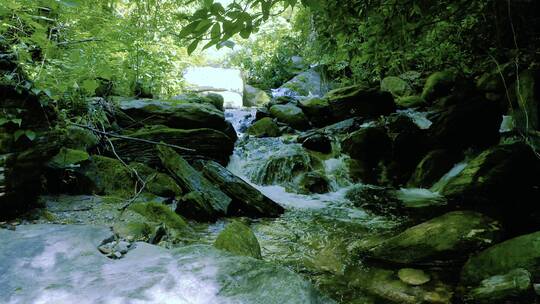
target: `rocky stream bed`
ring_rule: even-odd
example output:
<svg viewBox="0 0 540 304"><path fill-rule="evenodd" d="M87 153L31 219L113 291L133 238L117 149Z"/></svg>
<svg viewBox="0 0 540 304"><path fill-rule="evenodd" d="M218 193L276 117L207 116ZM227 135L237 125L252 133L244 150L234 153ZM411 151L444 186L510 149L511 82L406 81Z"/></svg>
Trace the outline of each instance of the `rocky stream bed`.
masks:
<svg viewBox="0 0 540 304"><path fill-rule="evenodd" d="M454 76L441 72L431 75L418 97L395 78L376 87L360 85L325 92L311 90L314 71L296 78L259 104L256 99L245 108L223 109L224 99L216 94L183 95L171 100L124 98L92 98L85 110L92 119L54 128L39 127L36 141L24 143L8 136L3 137L1 195L5 211L15 215L0 223L0 303L10 303L354 303L537 303L540 280L539 184L540 158L506 123L508 118L484 97L482 86L465 96ZM24 113L16 102L3 104L4 113ZM34 100L5 86L10 100ZM13 205L21 199L26 202L37 200L37 207Z"/></svg>

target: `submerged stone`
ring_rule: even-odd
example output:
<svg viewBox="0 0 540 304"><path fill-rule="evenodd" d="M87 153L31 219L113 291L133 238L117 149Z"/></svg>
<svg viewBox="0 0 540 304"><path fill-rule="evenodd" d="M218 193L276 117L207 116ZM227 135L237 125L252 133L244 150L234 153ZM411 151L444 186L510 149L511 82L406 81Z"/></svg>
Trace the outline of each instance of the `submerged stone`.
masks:
<svg viewBox="0 0 540 304"><path fill-rule="evenodd" d="M479 213L467 211L454 211L407 229L399 234L386 240L369 251L369 256L377 259L402 264L434 264L465 259L467 254L486 247L497 241L500 237L501 232L497 222Z"/></svg>
<svg viewBox="0 0 540 304"><path fill-rule="evenodd" d="M480 282L479 286L472 289L466 294L464 298L467 303L489 304L498 303L530 303L534 302L533 297L531 274L525 269L518 268L505 274L493 276L485 279Z"/></svg>
<svg viewBox="0 0 540 304"><path fill-rule="evenodd" d="M216 248L230 252L236 255L252 257L258 259L262 259L260 246L258 241L252 230L246 225L237 221L233 221L232 223L228 224L222 232L218 236L214 244Z"/></svg>
<svg viewBox="0 0 540 304"><path fill-rule="evenodd" d="M452 288L438 280L425 284L419 286L411 285L401 280L396 272L392 270L373 268L368 269L359 269L355 272L349 275L351 279L349 285L363 290L377 297L381 303L412 304L425 303L450 304L452 299L453 293Z"/></svg>

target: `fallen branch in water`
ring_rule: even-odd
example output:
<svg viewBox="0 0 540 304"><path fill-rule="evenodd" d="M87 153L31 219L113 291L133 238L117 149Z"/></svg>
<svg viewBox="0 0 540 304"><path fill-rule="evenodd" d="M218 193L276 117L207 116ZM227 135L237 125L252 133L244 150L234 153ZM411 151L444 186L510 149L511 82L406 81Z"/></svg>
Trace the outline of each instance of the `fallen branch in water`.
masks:
<svg viewBox="0 0 540 304"><path fill-rule="evenodd" d="M126 136L122 135L118 135L116 134L98 130L92 127L75 123L71 123L72 125L87 129L96 133L107 136L112 137L113 137L125 140L137 141L151 144L164 146L172 148L190 152L196 152L196 150L194 149L182 147L175 145L159 142L143 139Z"/></svg>

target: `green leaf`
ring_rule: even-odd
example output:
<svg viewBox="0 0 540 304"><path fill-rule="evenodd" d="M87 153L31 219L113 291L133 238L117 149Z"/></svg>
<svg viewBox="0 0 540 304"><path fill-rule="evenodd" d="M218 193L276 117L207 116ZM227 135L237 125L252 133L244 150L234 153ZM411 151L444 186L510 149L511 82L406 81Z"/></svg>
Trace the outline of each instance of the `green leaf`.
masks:
<svg viewBox="0 0 540 304"><path fill-rule="evenodd" d="M219 23L215 23L212 28L211 33L211 38L212 40L219 39L219 38L221 35L221 28Z"/></svg>
<svg viewBox="0 0 540 304"><path fill-rule="evenodd" d="M182 39L186 37L195 32L196 29L201 22L200 19L189 24L183 28L182 29L179 34L178 36L181 40Z"/></svg>
<svg viewBox="0 0 540 304"><path fill-rule="evenodd" d="M14 134L14 138L16 142L20 137L25 136L31 141L33 141L36 137L36 133L30 130L17 130Z"/></svg>
<svg viewBox="0 0 540 304"><path fill-rule="evenodd" d="M199 39L195 40L187 47L188 56L189 55L190 55L196 50L198 45L200 41Z"/></svg>
<svg viewBox="0 0 540 304"><path fill-rule="evenodd" d="M195 29L195 32L198 33L203 33L207 31L212 25L212 21L209 19L204 19L206 20L202 20Z"/></svg>
<svg viewBox="0 0 540 304"><path fill-rule="evenodd" d="M240 36L245 39L248 39L251 34L252 27L251 29L251 27L247 27L241 31L240 32Z"/></svg>
<svg viewBox="0 0 540 304"><path fill-rule="evenodd" d="M88 93L92 94L96 92L94 91L99 87L99 83L96 80L92 79L88 79L83 81L82 86L83 90L84 90Z"/></svg>

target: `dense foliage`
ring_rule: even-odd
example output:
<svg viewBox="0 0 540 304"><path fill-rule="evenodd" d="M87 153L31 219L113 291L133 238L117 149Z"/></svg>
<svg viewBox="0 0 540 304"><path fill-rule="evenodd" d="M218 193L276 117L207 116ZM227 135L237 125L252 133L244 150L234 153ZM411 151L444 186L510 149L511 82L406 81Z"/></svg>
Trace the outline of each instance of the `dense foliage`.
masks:
<svg viewBox="0 0 540 304"><path fill-rule="evenodd" d="M33 83L26 83L27 88L31 86L36 93L43 92L54 100L76 100L83 96L118 94L130 95L141 83L150 88L155 95L166 95L178 92L182 85L182 71L187 66L200 62L200 57L188 57L185 49L175 34L181 30L185 13L190 11L190 6L181 1L165 0L144 1L140 0L124 1L109 0L69 1L41 0L8 0L0 2L0 17L2 21L0 31L1 39L10 46L12 52L17 57L19 66ZM11 77L17 77L17 72Z"/></svg>

